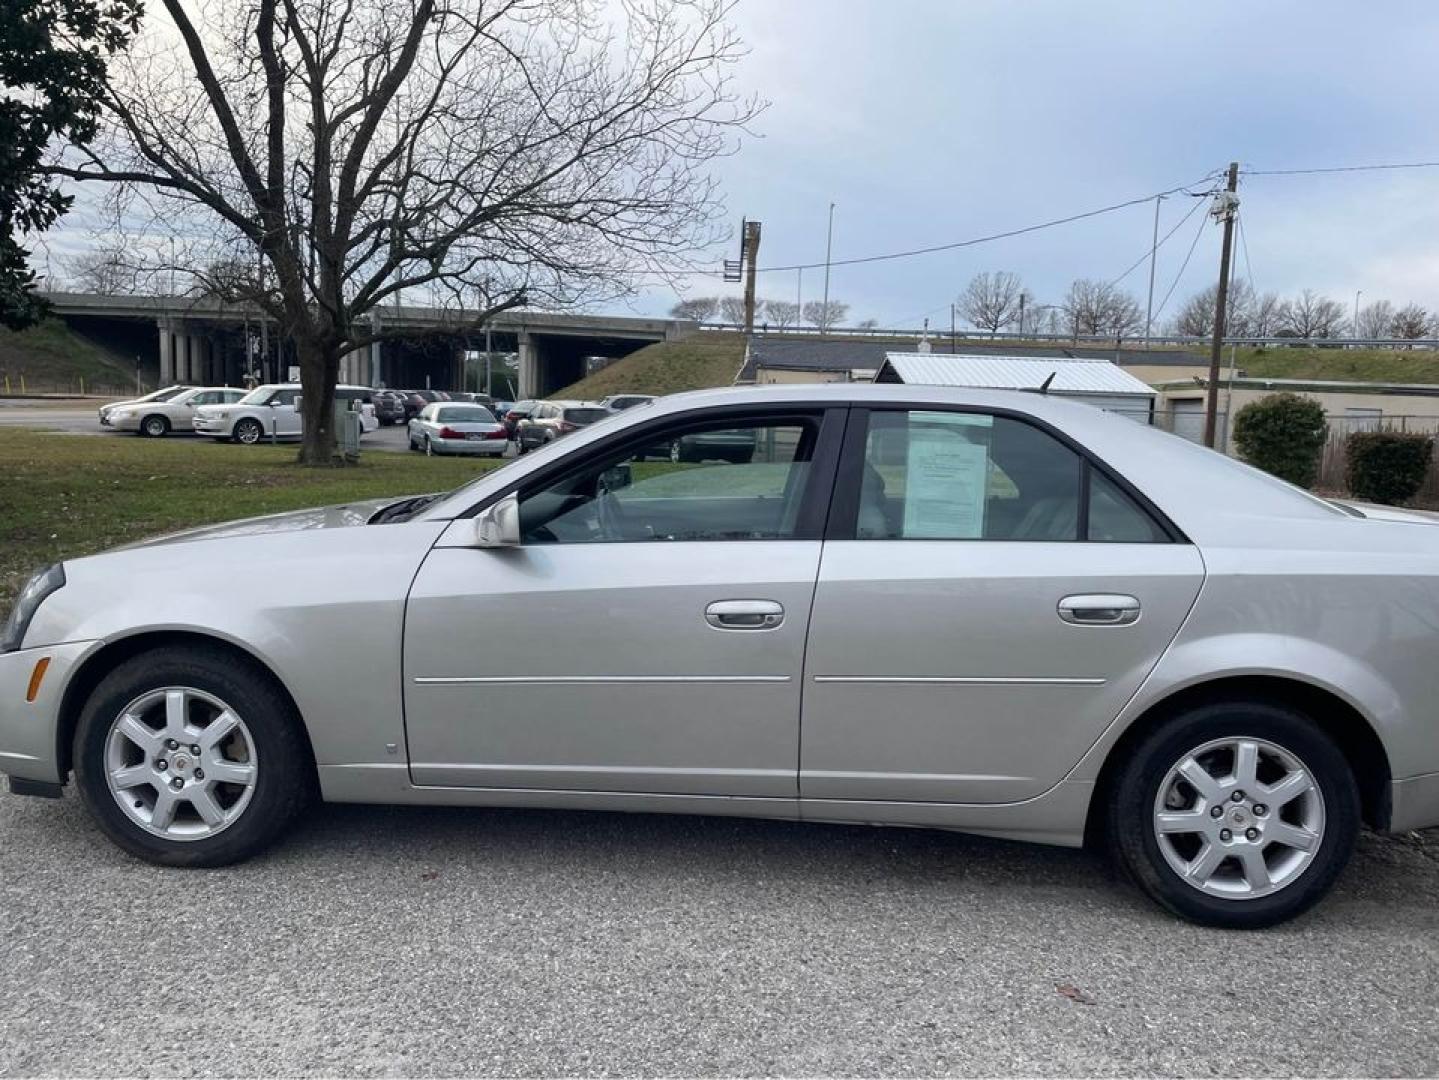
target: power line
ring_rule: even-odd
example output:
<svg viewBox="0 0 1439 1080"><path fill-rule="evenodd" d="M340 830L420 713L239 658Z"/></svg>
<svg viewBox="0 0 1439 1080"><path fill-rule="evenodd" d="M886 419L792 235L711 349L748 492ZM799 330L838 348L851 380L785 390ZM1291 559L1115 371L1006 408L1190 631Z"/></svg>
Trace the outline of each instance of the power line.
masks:
<svg viewBox="0 0 1439 1080"><path fill-rule="evenodd" d="M1190 209L1158 242L1153 249L1156 253L1184 224L1203 203L1197 200L1192 204ZM1151 257L1151 249L1146 248L1145 252L1127 269L1109 283L1109 287L1117 286L1121 281Z"/></svg>
<svg viewBox="0 0 1439 1080"><path fill-rule="evenodd" d="M1167 303L1185 272L1204 230L1205 219L1201 217L1198 231L1197 231L1189 249L1181 266L1159 306L1154 313L1154 318L1157 320L1164 310Z"/></svg>
<svg viewBox="0 0 1439 1080"><path fill-rule="evenodd" d="M1258 295L1255 287L1246 235L1244 230L1242 213L1236 212L1236 227L1239 235L1241 247L1246 267L1246 276L1252 295Z"/></svg>
<svg viewBox="0 0 1439 1080"><path fill-rule="evenodd" d="M958 249L1022 235L1098 216L1151 201L1158 196L1174 194L1202 184L1216 175L1212 172L1194 183L1180 185L1158 192L1092 210L1053 219L1032 225L960 241L877 255L830 261L829 266L855 265L894 260ZM759 268L759 272L780 272L823 267L825 262Z"/></svg>
<svg viewBox="0 0 1439 1080"><path fill-rule="evenodd" d="M1430 168L1439 167L1439 161L1374 164L1365 165L1307 168L1261 170L1243 169L1242 176L1272 176L1305 175L1397 170Z"/></svg>

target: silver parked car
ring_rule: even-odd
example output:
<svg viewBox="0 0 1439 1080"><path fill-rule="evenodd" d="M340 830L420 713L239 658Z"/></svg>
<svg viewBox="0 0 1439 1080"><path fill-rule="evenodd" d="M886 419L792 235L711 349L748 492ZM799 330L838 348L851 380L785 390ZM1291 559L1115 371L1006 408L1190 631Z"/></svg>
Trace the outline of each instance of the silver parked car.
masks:
<svg viewBox="0 0 1439 1080"><path fill-rule="evenodd" d="M438 402L427 405L408 423L408 448L428 454L464 454L490 456L501 456L509 445L509 430L485 407L479 405Z"/></svg>
<svg viewBox="0 0 1439 1080"><path fill-rule="evenodd" d="M184 390L164 400L137 401L113 406L102 423L121 431L133 431L148 437L161 437L175 431L191 435L196 408L200 406L233 404L246 395L245 389L225 387L199 387Z"/></svg>
<svg viewBox="0 0 1439 1080"><path fill-rule="evenodd" d="M153 391L135 399L128 399L104 404L98 410L98 418L101 426L111 426L111 414L117 410L140 406L147 403L168 401L190 389L187 385L171 385Z"/></svg>
<svg viewBox="0 0 1439 1080"><path fill-rule="evenodd" d="M646 810L933 827L1063 845L1104 844L1158 903L1197 922L1253 928L1294 916L1324 896L1346 864L1361 823L1396 832L1439 824L1439 528L1418 514L1339 507L1216 454L1124 418L1036 394L840 384L709 391L672 397L608 418L447 494L302 512L200 529L46 568L24 589L0 641L0 765L15 792L56 796L71 778L102 829L124 849L157 863L209 867L245 858L279 836L315 790L328 801ZM751 433L748 462L636 462L637 450L719 431ZM264 565L265 589L230 567Z"/></svg>

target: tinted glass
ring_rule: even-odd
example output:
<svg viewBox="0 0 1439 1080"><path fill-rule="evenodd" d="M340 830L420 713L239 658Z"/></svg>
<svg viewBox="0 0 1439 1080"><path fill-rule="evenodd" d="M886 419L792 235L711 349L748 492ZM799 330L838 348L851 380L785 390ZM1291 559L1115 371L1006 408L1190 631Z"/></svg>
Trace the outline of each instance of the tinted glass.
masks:
<svg viewBox="0 0 1439 1080"><path fill-rule="evenodd" d="M493 416L488 410L478 406L451 406L436 409L436 417L440 422L451 423L463 423L490 424L496 422Z"/></svg>
<svg viewBox="0 0 1439 1080"><path fill-rule="evenodd" d="M867 436L856 532L860 539L966 539L1070 541L1078 539L1081 460L1077 454L1037 428L1010 418L968 413L915 411L872 413Z"/></svg>
<svg viewBox="0 0 1439 1080"><path fill-rule="evenodd" d="M1096 469L1091 471L1089 488L1090 496L1088 523L1088 540L1096 542L1157 543L1167 542L1168 537L1155 520L1116 485Z"/></svg>
<svg viewBox="0 0 1439 1080"><path fill-rule="evenodd" d="M656 435L655 445L606 459L540 490L521 494L521 531L525 543L559 543L784 539L794 536L818 428L818 420L758 421L721 432L682 428Z"/></svg>
<svg viewBox="0 0 1439 1080"><path fill-rule="evenodd" d="M609 415L606 409L600 408L572 408L563 410L563 419L571 423L582 425L593 423Z"/></svg>

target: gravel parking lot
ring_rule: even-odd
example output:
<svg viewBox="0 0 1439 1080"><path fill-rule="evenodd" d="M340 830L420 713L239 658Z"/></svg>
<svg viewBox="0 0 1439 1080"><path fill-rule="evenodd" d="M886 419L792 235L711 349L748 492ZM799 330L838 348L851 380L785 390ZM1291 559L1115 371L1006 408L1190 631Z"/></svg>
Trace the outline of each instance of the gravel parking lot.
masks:
<svg viewBox="0 0 1439 1080"><path fill-rule="evenodd" d="M0 1070L4 1074L1157 1074L1434 1074L1439 1055L1439 832L1399 840L1367 837L1333 898L1307 919L1261 934L1220 933L1181 924L1153 909L1090 854L927 832L704 819L536 812L330 807L317 809L297 836L266 858L225 871L163 871L128 859L96 834L73 795L58 803L0 795L0 876L4 891L0 960Z"/></svg>

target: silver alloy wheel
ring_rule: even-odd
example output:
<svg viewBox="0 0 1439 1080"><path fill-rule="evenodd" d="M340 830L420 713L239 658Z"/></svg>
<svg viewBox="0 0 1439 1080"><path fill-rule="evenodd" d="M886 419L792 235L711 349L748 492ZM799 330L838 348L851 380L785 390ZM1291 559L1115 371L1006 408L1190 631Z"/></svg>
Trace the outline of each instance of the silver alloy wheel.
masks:
<svg viewBox="0 0 1439 1080"><path fill-rule="evenodd" d="M147 436L154 437L160 437L165 434L167 425L163 418L156 416L151 416L144 421L144 431Z"/></svg>
<svg viewBox="0 0 1439 1080"><path fill-rule="evenodd" d="M191 687L163 687L148 692L133 700L112 723L107 739L104 764L108 788L127 817L148 832L168 840L191 841L211 838L238 820L248 806L255 790L258 762L254 742L242 718L218 697Z"/></svg>
<svg viewBox="0 0 1439 1080"><path fill-rule="evenodd" d="M237 425L235 433L238 441L246 445L252 445L258 442L262 434L262 430L258 422L251 420L243 420Z"/></svg>
<svg viewBox="0 0 1439 1080"><path fill-rule="evenodd" d="M1158 846L1167 863L1186 884L1207 894L1229 900L1248 900L1270 895L1295 882L1314 860L1322 842L1325 823L1325 802L1313 773L1295 754L1276 744L1259 738L1233 737L1209 741L1182 756L1168 772L1159 787L1153 810L1153 827Z"/></svg>

